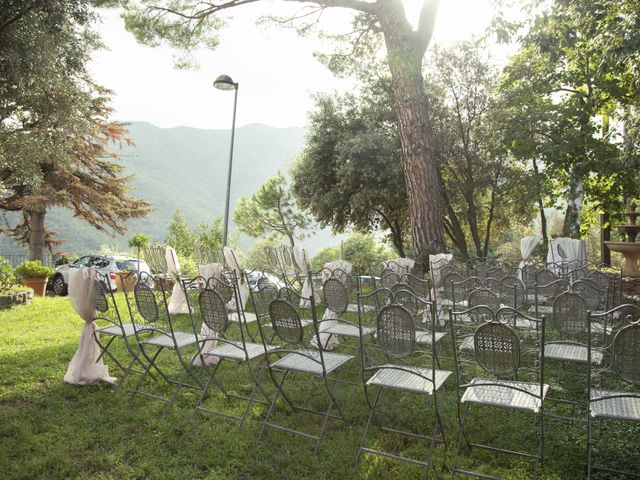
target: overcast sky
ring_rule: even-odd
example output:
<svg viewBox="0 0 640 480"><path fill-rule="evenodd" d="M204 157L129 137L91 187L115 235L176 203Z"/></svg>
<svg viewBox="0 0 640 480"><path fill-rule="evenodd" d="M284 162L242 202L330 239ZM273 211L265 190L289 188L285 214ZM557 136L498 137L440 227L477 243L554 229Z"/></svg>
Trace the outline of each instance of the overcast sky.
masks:
<svg viewBox="0 0 640 480"><path fill-rule="evenodd" d="M204 51L197 53L201 69L193 71L175 70L171 50L165 47L149 48L138 45L132 35L125 31L118 11L102 11L103 21L98 30L109 50L96 52L91 65L94 80L113 91L114 120L145 121L161 127L188 126L209 129L230 129L234 92L213 89L212 82L221 73L229 74L239 84L237 118L237 126L260 123L278 127L306 125L307 113L313 106L312 93L349 89L349 81L335 79L325 67L312 57L313 51L319 49L317 41L299 38L295 32L273 27L256 27L255 20L260 12L273 11L283 3L276 0L233 9L234 17L222 34L221 45L214 51ZM439 11L433 40L443 45L481 34L493 15L488 0L443 0ZM323 17L323 25L331 27L346 21L349 12L330 8L331 13ZM405 0L409 19L416 19L421 0Z"/></svg>

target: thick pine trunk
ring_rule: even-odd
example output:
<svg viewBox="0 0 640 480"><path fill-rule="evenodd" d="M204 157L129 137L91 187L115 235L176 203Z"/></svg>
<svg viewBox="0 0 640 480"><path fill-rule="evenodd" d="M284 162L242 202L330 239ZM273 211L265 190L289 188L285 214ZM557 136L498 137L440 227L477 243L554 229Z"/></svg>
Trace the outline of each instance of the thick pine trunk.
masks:
<svg viewBox="0 0 640 480"><path fill-rule="evenodd" d="M440 185L437 172L437 165L431 142L431 126L428 115L428 103L423 84L422 61L426 46L405 19L401 1L389 1L380 5L377 16L383 29L392 81L392 88L398 122L410 215L413 245L417 256L445 251L443 239L443 224Z"/></svg>
<svg viewBox="0 0 640 480"><path fill-rule="evenodd" d="M44 256L46 244L45 240L45 224L46 206L40 204L33 205L29 213L29 225L30 229L29 240L29 260L37 260L44 261Z"/></svg>

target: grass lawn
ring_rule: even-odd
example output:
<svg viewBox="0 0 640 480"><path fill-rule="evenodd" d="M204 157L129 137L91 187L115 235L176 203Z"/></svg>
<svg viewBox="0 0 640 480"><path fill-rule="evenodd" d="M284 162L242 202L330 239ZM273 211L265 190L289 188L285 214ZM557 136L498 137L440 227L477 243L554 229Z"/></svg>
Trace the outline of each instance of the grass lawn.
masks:
<svg viewBox="0 0 640 480"><path fill-rule="evenodd" d="M376 456L364 455L358 467L354 467L355 456L368 411L361 387L342 386L338 395L352 421L350 427L332 421L317 458L312 457L312 441L270 429L261 439L257 437L266 406L255 405L243 430L238 432L234 422L202 413L192 414L196 396L194 391L181 394L172 410L165 412L163 403L139 397L129 407L127 400L137 376L132 376L117 395L112 395L110 386L105 384L81 387L65 384L62 380L69 362L75 351L82 324L66 297L41 299L0 313L0 471L4 479L30 478L209 478L213 479L286 478L348 479L419 478L422 472L419 467ZM547 419L546 423L545 463L540 479L580 479L586 477L586 426ZM479 441L500 442L506 447L535 449L535 435L521 433L531 427L531 416L477 409L469 421L472 433ZM638 426L616 425L616 429L603 428L598 458L619 468L640 470L640 430ZM464 466L509 479L530 479L535 470L531 462L502 455L490 455L475 450L463 453ZM448 443L437 447L433 457L432 478L448 478L457 430L454 383L452 376L444 399L442 411ZM431 414L422 399L390 395L384 411L414 428L430 424ZM368 445L419 458L426 447L421 441L400 439L373 428ZM252 386L245 370L228 365L221 377L230 391L247 394ZM291 413L282 407L276 419L296 428L319 428L319 420L307 413ZM313 380L300 377L295 380L293 395L306 400L315 395ZM244 403L226 400L213 389L209 404L230 412L239 412ZM113 350L125 360L125 349L119 345ZM554 391L567 386L563 384L551 386ZM550 371L550 381L555 383L555 374Z"/></svg>

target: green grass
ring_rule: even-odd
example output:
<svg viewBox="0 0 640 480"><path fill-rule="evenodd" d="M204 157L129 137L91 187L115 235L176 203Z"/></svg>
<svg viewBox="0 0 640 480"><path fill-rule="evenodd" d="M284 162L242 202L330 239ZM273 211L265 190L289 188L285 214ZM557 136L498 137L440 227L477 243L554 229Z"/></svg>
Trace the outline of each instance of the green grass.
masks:
<svg viewBox="0 0 640 480"><path fill-rule="evenodd" d="M256 404L244 429L239 433L233 422L205 414L192 415L196 396L194 391L181 394L174 408L167 413L160 402L139 397L128 407L127 400L137 376L132 376L117 395L112 395L110 386L105 384L81 387L64 384L62 379L76 348L83 321L72 311L68 298L45 298L0 313L0 470L4 479L30 478L205 478L218 479L291 478L338 479L419 478L421 471L418 467L371 455L363 456L358 469L354 467L355 456L368 411L361 385L357 389L344 385L338 393L351 420L351 427L332 421L317 459L312 456L312 441L270 429L260 440L258 433L266 407ZM584 425L546 420L545 463L541 479L578 479L586 477L586 429ZM533 435L521 433L531 427L531 416L477 408L469 419L470 431L476 440L500 443L510 448L533 448L537 440ZM598 458L618 467L638 469L640 429L616 424L614 429L604 428ZM508 479L528 479L534 471L532 463L510 457L489 455L475 451L462 453L465 466ZM433 457L432 478L448 478L457 427L454 386L451 382L444 399L442 411L449 443L438 447ZM389 394L384 411L407 426L426 431L432 416L424 401L415 397ZM407 455L424 456L424 444L383 433L373 428L370 435L369 445ZM252 387L245 370L227 365L221 377L232 392L248 393ZM280 408L277 419L291 427L312 430L319 427L319 420L307 413L291 413L285 408ZM298 377L290 393L302 402L311 400L319 407L325 398L317 396L314 380ZM213 390L207 404L229 412L239 412L243 403L228 401ZM127 354L120 344L115 351L123 360ZM175 374L180 373L169 360L164 365Z"/></svg>

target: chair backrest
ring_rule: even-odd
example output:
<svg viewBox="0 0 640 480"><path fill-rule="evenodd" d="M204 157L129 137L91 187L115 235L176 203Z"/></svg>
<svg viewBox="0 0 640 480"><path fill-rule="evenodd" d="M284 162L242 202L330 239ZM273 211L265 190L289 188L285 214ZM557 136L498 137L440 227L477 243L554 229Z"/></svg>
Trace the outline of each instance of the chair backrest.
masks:
<svg viewBox="0 0 640 480"><path fill-rule="evenodd" d="M267 283L261 286L259 282L257 290L250 290L250 295L256 316L259 322L268 317L269 311L269 306L271 302L278 297L278 288L271 283Z"/></svg>
<svg viewBox="0 0 640 480"><path fill-rule="evenodd" d="M152 276L146 272L139 272L137 281L132 292L125 291L125 296L129 309L133 323L136 327L136 331L151 329L164 333L168 335L172 335L172 327L168 310L168 296L166 291L164 282L155 282Z"/></svg>
<svg viewBox="0 0 640 480"><path fill-rule="evenodd" d="M552 271L547 269L543 269L536 272L535 277L535 283L538 285L546 285L551 283L560 278Z"/></svg>
<svg viewBox="0 0 640 480"><path fill-rule="evenodd" d="M386 269L381 273L380 280L380 288L386 288L390 289L394 285L400 283L400 275L390 269Z"/></svg>
<svg viewBox="0 0 640 480"><path fill-rule="evenodd" d="M225 259L221 249L201 246L195 246L195 252L196 260L198 265L201 266L207 265L213 263L225 264Z"/></svg>
<svg viewBox="0 0 640 480"><path fill-rule="evenodd" d="M207 280L206 288L208 288L216 291L220 296L225 303L225 305L232 301L234 297L235 289L233 282L229 280L225 275L222 279L218 278L212 277ZM226 273L232 278L230 279L235 280L235 275L234 277L232 270Z"/></svg>
<svg viewBox="0 0 640 480"><path fill-rule="evenodd" d="M380 349L390 358L407 358L412 354L415 348L415 321L409 311L403 306L396 304L391 304L382 308L378 314L377 329L377 342Z"/></svg>
<svg viewBox="0 0 640 480"><path fill-rule="evenodd" d="M431 300L431 285L430 281L424 278L419 277L410 273L406 273L400 277L400 283L407 285L419 296L427 300Z"/></svg>
<svg viewBox="0 0 640 480"><path fill-rule="evenodd" d="M224 333L229 324L229 320L225 302L219 292L209 288L204 288L199 292L198 300L199 310L202 318L202 322L213 332L219 335Z"/></svg>
<svg viewBox="0 0 640 480"><path fill-rule="evenodd" d="M168 272L168 267L166 259L166 247L162 245L154 245L148 247L144 249L144 257L152 273L156 275L166 275Z"/></svg>
<svg viewBox="0 0 640 480"><path fill-rule="evenodd" d="M509 376L515 374L520 366L520 341L518 336L514 330L505 324L494 321L480 325L477 329L474 335L474 349L476 360L479 366L489 373L500 376Z"/></svg>
<svg viewBox="0 0 640 480"><path fill-rule="evenodd" d="M269 313L275 334L282 343L289 345L298 345L303 343L304 337L304 332L298 311L293 305L285 300L279 298L272 301L269 306Z"/></svg>
<svg viewBox="0 0 640 480"><path fill-rule="evenodd" d="M325 303L328 309L338 315L342 315L348 308L348 291L344 284L337 278L330 278L323 282L323 294Z"/></svg>
<svg viewBox="0 0 640 480"><path fill-rule="evenodd" d="M453 271L449 271L451 272L446 273L442 279L443 290L445 297L451 299L453 293L454 287L454 283L457 284L463 282L464 278L460 273Z"/></svg>
<svg viewBox="0 0 640 480"><path fill-rule="evenodd" d="M357 294L358 314L360 325L375 328L378 314L382 308L392 302L393 295L391 291L387 289L378 289L366 294L360 292Z"/></svg>
<svg viewBox="0 0 640 480"><path fill-rule="evenodd" d="M107 323L122 328L123 322L112 290L110 287L109 280L106 275L96 272L95 286L96 296L95 300L96 314L95 322L105 321ZM130 275L136 275L132 271Z"/></svg>
<svg viewBox="0 0 640 480"><path fill-rule="evenodd" d="M525 284L518 278L512 275L508 275L502 278L499 290L501 293L500 299L503 304L516 308L520 308L527 303L527 293Z"/></svg>
<svg viewBox="0 0 640 480"><path fill-rule="evenodd" d="M482 305L486 306L494 310L498 310L500 307L500 301L498 295L492 291L487 288L477 288L470 293L468 297L468 306L469 308Z"/></svg>
<svg viewBox="0 0 640 480"><path fill-rule="evenodd" d="M613 369L622 379L634 385L640 385L640 323L634 323L624 327L618 331L613 341Z"/></svg>
<svg viewBox="0 0 640 480"><path fill-rule="evenodd" d="M577 336L586 332L588 328L588 305L585 299L576 293L566 292L557 296L553 303L553 323L556 329L562 334L572 336Z"/></svg>
<svg viewBox="0 0 640 480"><path fill-rule="evenodd" d="M281 273L281 268L277 249L271 246L265 246L264 251L265 249L265 254L270 268L273 273Z"/></svg>
<svg viewBox="0 0 640 480"><path fill-rule="evenodd" d="M600 288L600 286L594 281L585 278L585 279L578 280L572 283L570 287L571 291L580 295L586 300L589 309L593 312L600 310L607 310L609 306L608 303L608 290Z"/></svg>

